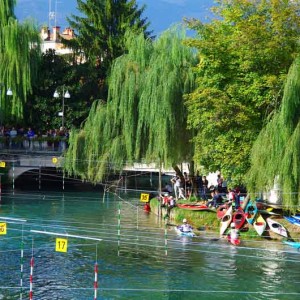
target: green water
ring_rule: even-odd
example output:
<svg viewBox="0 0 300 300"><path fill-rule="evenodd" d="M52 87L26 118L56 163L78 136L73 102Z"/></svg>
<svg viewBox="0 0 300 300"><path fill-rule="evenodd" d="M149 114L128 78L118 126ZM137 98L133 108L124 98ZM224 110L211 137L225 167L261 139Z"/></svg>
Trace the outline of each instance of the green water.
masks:
<svg viewBox="0 0 300 300"><path fill-rule="evenodd" d="M145 213L139 203L138 195L120 196L127 201L120 201L119 197L109 194L104 197L100 192L80 193L35 193L28 191L23 193L17 192L3 195L0 210L0 217L23 219L27 222L7 221L7 235L0 235L0 299L29 299L30 258L34 257L33 280L33 299L41 300L46 299L76 299L80 300L94 299L94 263L98 263L98 299L252 299L300 299L300 254L294 249L280 243L265 240L257 241L242 241L241 246L235 247L220 239L212 232L203 232L196 238L176 237L174 227L168 227L166 245L164 225L154 215ZM99 242L82 238L68 238L68 249L65 253L55 252L56 236L32 232L33 230L102 239ZM20 286L21 270L21 245L22 239L24 244L23 273L23 285L22 292ZM118 235L118 223L120 219L120 235Z"/></svg>

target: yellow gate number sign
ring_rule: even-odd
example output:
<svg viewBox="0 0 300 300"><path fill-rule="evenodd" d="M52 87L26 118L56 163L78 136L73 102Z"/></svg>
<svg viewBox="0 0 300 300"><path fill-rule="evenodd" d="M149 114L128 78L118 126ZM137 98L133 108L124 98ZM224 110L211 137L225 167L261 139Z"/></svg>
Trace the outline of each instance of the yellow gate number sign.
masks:
<svg viewBox="0 0 300 300"><path fill-rule="evenodd" d="M148 202L149 200L149 194L142 193L140 199L141 202Z"/></svg>
<svg viewBox="0 0 300 300"><path fill-rule="evenodd" d="M7 233L7 228L6 223L0 223L0 235L6 235Z"/></svg>
<svg viewBox="0 0 300 300"><path fill-rule="evenodd" d="M52 159L52 163L55 164L59 161L58 160L57 157L53 157Z"/></svg>
<svg viewBox="0 0 300 300"><path fill-rule="evenodd" d="M5 168L6 166L6 162L4 161L0 161L0 166L1 168Z"/></svg>
<svg viewBox="0 0 300 300"><path fill-rule="evenodd" d="M68 242L68 240L67 239L57 238L56 239L56 244L55 251L60 252L67 252Z"/></svg>

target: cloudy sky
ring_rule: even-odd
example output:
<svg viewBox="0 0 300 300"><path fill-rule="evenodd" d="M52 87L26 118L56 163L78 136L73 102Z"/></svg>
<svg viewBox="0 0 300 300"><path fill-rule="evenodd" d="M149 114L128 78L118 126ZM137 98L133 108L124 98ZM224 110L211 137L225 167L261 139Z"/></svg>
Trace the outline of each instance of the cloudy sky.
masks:
<svg viewBox="0 0 300 300"><path fill-rule="evenodd" d="M152 29L156 35L168 28L173 24L181 22L184 17L191 18L196 18L205 21L210 15L210 8L213 4L213 0L136 0L141 5L146 4L147 7L144 13L144 17L147 17L151 23L150 31ZM31 17L35 19L38 23L40 25L48 24L49 4L51 4L51 11L56 11L56 23L63 28L68 26L65 17L71 14L79 15L76 9L77 5L77 0L17 0L17 4L15 13L20 20ZM50 25L54 25L54 20L52 20Z"/></svg>

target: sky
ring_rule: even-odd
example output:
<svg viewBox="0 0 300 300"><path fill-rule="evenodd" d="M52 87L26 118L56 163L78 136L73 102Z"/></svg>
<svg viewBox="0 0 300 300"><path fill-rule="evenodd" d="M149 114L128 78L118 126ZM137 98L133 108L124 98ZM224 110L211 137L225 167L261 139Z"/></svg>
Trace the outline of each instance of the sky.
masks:
<svg viewBox="0 0 300 300"><path fill-rule="evenodd" d="M213 0L137 0L138 5L147 5L143 17L146 17L150 22L150 26L149 28L156 36L167 29L173 24L182 22L183 18L195 18L204 22L207 21L210 15L210 8L213 4ZM78 15L76 0L17 0L17 3L15 11L17 18L21 21L27 18L32 18L36 20L39 25L48 25L49 20L48 16L50 11L56 12L56 25L61 26L62 30L69 25L66 20L66 16L70 16L71 14ZM54 19L51 19L50 27L55 25ZM49 8L51 4L51 11Z"/></svg>

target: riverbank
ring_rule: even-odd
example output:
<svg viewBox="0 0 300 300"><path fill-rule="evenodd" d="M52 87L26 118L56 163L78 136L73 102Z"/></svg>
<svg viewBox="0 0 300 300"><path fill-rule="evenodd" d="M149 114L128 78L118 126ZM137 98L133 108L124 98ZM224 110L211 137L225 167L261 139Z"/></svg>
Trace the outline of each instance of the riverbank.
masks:
<svg viewBox="0 0 300 300"><path fill-rule="evenodd" d="M197 236L198 235L203 234L204 231L210 232L219 235L220 227L220 221L216 215L216 211L195 211L183 209L177 207L171 208L169 215L166 208L160 207L160 203L157 198L153 198L150 202L151 211L157 215L161 216L165 221L168 225L174 226L182 224L183 218L187 219L188 223L192 225ZM240 231L241 239L256 239L261 240L265 239L277 241L282 241L287 239L273 232L267 228L261 237L259 236L253 226L247 223L243 227ZM290 224L287 220L283 218L284 213L282 210L279 215L273 216L267 214L263 214L264 219L270 217L278 222L287 229L289 235L289 239L292 239L296 241L300 241L300 227L296 225Z"/></svg>

